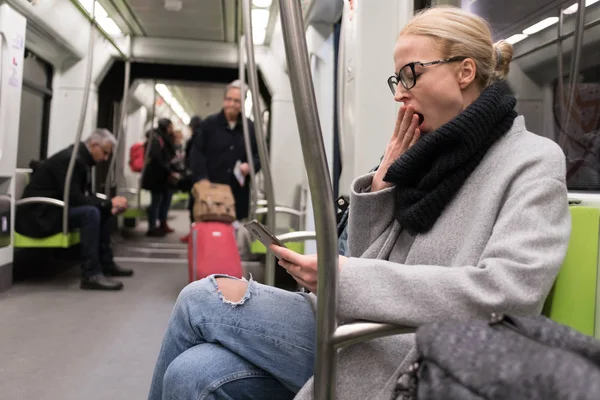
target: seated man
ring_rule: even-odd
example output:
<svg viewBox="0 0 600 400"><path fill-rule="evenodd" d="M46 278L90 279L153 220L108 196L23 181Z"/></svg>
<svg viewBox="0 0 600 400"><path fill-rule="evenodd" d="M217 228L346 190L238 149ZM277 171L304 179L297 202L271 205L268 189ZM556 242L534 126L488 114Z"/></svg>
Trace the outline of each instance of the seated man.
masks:
<svg viewBox="0 0 600 400"><path fill-rule="evenodd" d="M70 187L69 228L79 228L81 237L82 269L81 289L102 290L121 290L123 283L108 279L107 276L131 276L134 271L121 268L114 263L110 242L110 222L111 217L127 209L127 199L119 196L108 200L103 200L92 194L91 181L91 167L108 159L117 140L107 129L96 129L86 141L79 144ZM38 165L23 193L23 198L32 197L46 197L63 200L67 171L74 146L69 146ZM63 209L54 205L46 204L26 204L19 207L19 212L15 227L16 231L24 235L37 238L43 238L62 232L62 223Z"/></svg>

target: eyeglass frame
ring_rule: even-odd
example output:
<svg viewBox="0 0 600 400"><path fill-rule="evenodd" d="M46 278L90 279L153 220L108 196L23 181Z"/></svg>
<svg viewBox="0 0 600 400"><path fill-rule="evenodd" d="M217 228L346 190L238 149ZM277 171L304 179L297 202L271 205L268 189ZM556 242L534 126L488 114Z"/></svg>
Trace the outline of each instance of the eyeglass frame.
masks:
<svg viewBox="0 0 600 400"><path fill-rule="evenodd" d="M401 67L396 74L389 77L387 81L389 88L395 96L396 90L393 86L395 83L396 85L401 84L407 91L415 87L417 80L417 75L415 69L415 65L419 65L423 67L427 67L433 65L442 64L459 61L463 61L469 57L463 56L457 56L449 58L443 59L424 63L419 61L411 62ZM409 87L408 88L400 77L400 73L405 67L409 67L414 77L412 86ZM395 79L395 82L392 80Z"/></svg>

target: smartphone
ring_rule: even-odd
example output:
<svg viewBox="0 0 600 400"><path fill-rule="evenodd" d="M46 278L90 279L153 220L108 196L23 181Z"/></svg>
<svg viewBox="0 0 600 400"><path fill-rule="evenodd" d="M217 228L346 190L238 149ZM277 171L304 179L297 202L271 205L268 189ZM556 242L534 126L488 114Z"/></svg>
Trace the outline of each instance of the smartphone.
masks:
<svg viewBox="0 0 600 400"><path fill-rule="evenodd" d="M286 247L283 243L278 240L275 235L270 232L265 226L255 219L251 221L244 224L244 227L251 233L269 250L269 246L272 244L282 247ZM281 257L278 255L273 253L277 258L281 260Z"/></svg>

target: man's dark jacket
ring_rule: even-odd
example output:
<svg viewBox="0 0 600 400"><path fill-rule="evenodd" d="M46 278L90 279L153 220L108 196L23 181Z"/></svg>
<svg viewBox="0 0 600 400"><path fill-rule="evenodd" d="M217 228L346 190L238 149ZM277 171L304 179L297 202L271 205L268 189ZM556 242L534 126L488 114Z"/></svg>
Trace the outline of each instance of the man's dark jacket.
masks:
<svg viewBox="0 0 600 400"><path fill-rule="evenodd" d="M72 145L42 162L38 165L32 175L29 183L25 188L22 198L35 197L46 197L63 200L65 180L70 159L73 149ZM62 231L62 222L63 208L54 205L44 204L25 204L17 208L17 214L15 229L18 233L35 238L42 238L58 233ZM90 205L98 207L104 215L110 215L112 204L111 200L101 200L91 193L91 167L96 164L84 143L80 143L72 178L70 189L70 208L79 206Z"/></svg>
<svg viewBox="0 0 600 400"><path fill-rule="evenodd" d="M241 115L240 115L234 128L230 128L223 111L209 116L200 123L198 131L194 136L191 145L191 151L189 156L190 168L194 182L204 179L208 179L213 183L230 184L236 203L236 213L238 219L245 219L248 215L250 186L249 177L247 177L244 186L240 186L233 173L236 161L247 162ZM260 164L252 120L248 120L255 173L260 171Z"/></svg>

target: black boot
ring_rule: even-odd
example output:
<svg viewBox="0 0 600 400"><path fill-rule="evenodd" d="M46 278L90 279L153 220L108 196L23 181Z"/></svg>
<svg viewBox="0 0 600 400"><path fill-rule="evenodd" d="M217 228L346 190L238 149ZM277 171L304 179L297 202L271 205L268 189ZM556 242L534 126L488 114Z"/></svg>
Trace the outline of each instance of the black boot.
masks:
<svg viewBox="0 0 600 400"><path fill-rule="evenodd" d="M119 266L113 262L109 263L103 264L103 272L105 276L109 276L113 277L117 276L122 277L128 277L133 275L134 271L131 269L126 269Z"/></svg>
<svg viewBox="0 0 600 400"><path fill-rule="evenodd" d="M167 234L165 232L155 228L156 229L149 230L146 235L146 236L151 237L163 237Z"/></svg>
<svg viewBox="0 0 600 400"><path fill-rule="evenodd" d="M102 274L98 274L88 277L83 277L81 281L80 288L86 290L101 290L114 291L123 289L123 284L120 282L111 280Z"/></svg>

